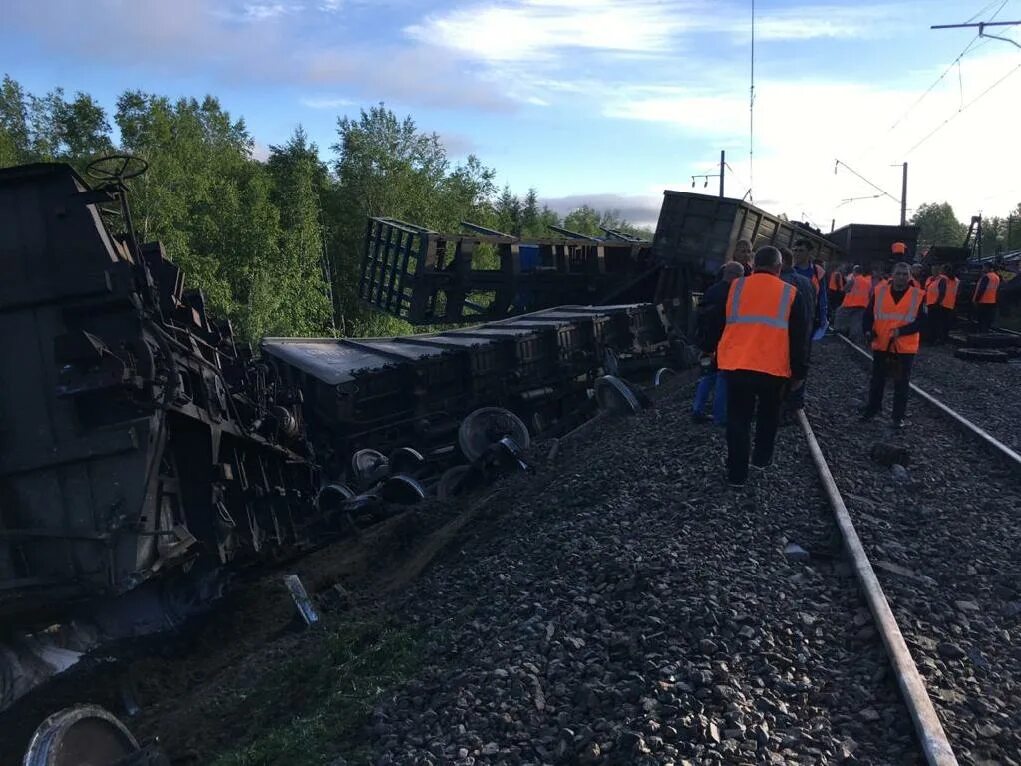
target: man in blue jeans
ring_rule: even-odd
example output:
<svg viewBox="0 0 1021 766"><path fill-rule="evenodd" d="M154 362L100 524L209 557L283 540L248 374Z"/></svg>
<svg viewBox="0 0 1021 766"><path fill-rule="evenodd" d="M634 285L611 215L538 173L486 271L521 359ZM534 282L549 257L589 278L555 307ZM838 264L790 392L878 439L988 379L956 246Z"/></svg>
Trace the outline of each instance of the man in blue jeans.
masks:
<svg viewBox="0 0 1021 766"><path fill-rule="evenodd" d="M731 283L736 279L744 276L744 265L735 261L724 264L720 280L709 287L703 295L696 318L696 338L702 354L703 373L697 384L692 415L694 422L707 423L711 418L705 411L709 396L713 392L713 404L712 421L721 426L726 425L726 405L727 397L725 373L718 371L716 363L716 349L724 328L718 318L726 313L718 310L718 306L726 304Z"/></svg>

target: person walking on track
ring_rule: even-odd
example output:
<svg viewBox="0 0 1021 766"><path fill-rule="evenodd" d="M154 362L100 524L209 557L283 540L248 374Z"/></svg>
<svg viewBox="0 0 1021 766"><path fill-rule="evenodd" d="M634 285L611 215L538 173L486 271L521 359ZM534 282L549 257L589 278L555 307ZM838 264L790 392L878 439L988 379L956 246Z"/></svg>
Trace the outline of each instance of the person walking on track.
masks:
<svg viewBox="0 0 1021 766"><path fill-rule="evenodd" d="M794 256L792 250L785 247L780 247L782 266L780 276L782 280L794 286L801 301L804 314L804 325L809 333L806 339L806 365L810 364L812 332L816 325L816 298L818 294L818 286L814 284L810 278L798 272L794 266ZM787 391L781 412L781 425L792 424L794 412L799 409L803 409L806 384L804 380L801 386Z"/></svg>
<svg viewBox="0 0 1021 766"><path fill-rule="evenodd" d="M862 415L862 421L870 420L880 412L887 378L892 378L894 387L892 417L893 425L898 428L904 426L912 365L919 348L920 330L926 318L924 292L909 284L910 272L907 264L902 262L895 265L890 281L877 287L862 318L863 335L871 341L873 360L867 403Z"/></svg>
<svg viewBox="0 0 1021 766"><path fill-rule="evenodd" d="M803 300L794 286L780 280L781 254L775 247L767 246L755 252L753 275L735 280L731 285L725 306L724 329L717 351L718 368L727 373L727 479L733 488L743 487L747 482L750 457L753 467L765 470L772 462L781 403L786 389L800 387L807 371L807 352L809 328L805 327ZM750 449L753 418L755 422L754 450Z"/></svg>
<svg viewBox="0 0 1021 766"><path fill-rule="evenodd" d="M845 291L845 297L842 307L844 314L842 329L846 329L852 341L859 343L864 342L861 336L862 318L871 298L873 286L873 278L869 266L863 266L860 273L855 273L848 282Z"/></svg>
<svg viewBox="0 0 1021 766"><path fill-rule="evenodd" d="M973 312L978 324L980 332L989 332L995 319L998 296L1001 279L992 262L988 262L983 265L983 274L976 285L973 295Z"/></svg>
<svg viewBox="0 0 1021 766"><path fill-rule="evenodd" d="M696 340L701 352L702 375L697 384L693 405L692 417L698 423L709 423L710 417L705 411L711 393L713 397L712 421L722 427L726 422L726 376L718 370L716 355L718 344L723 331L723 312L719 310L726 304L730 283L744 275L743 264L733 260L723 265L722 279L709 287L703 295L696 317Z"/></svg>

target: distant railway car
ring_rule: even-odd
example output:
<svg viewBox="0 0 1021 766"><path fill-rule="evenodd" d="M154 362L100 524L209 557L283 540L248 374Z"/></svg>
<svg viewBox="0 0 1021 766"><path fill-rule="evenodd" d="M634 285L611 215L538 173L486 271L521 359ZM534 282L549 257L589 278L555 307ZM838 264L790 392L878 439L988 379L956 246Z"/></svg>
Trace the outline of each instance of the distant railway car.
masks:
<svg viewBox="0 0 1021 766"><path fill-rule="evenodd" d="M910 263L917 259L917 243L919 228L914 226L859 224L850 224L825 235L827 239L835 244L843 254L843 265L858 265L870 267L873 271L880 270L888 271L893 262L904 260ZM906 246L906 252L902 255L893 254L893 244L900 242Z"/></svg>

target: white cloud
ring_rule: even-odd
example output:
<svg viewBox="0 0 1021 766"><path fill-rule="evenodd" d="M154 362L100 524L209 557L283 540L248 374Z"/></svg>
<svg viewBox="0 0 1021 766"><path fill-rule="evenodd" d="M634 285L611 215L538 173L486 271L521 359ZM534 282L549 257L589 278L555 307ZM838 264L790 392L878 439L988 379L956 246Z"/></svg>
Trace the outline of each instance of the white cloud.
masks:
<svg viewBox="0 0 1021 766"><path fill-rule="evenodd" d="M302 6L296 6L286 5L282 3L248 3L243 7L244 15L247 19L255 21L260 21L277 17L294 11L301 10Z"/></svg>
<svg viewBox="0 0 1021 766"><path fill-rule="evenodd" d="M325 97L300 98L300 104L306 107L314 109L334 109L344 107L353 106L356 102L347 98Z"/></svg>
<svg viewBox="0 0 1021 766"><path fill-rule="evenodd" d="M864 5L809 5L769 11L757 16L755 26L756 39L764 41L804 40L822 38L854 38L883 36L896 34L897 25L904 22L902 18L904 6L893 3ZM750 19L735 30L741 36L750 35L751 28Z"/></svg>
<svg viewBox="0 0 1021 766"><path fill-rule="evenodd" d="M510 2L486 1L434 14L403 30L412 38L444 47L464 57L491 62L530 62L538 64L572 55L580 49L623 57L673 54L690 47L695 35L721 33L743 44L751 34L751 10L745 2L710 2L706 0L630 0L626 3L612 0L514 0ZM756 37L763 42L833 38L871 37L892 34L906 7L903 3L876 3L852 6L810 3L800 6L761 12L756 17Z"/></svg>
<svg viewBox="0 0 1021 766"><path fill-rule="evenodd" d="M701 2L630 0L626 4L609 0L521 0L513 4L481 4L427 17L423 22L406 27L405 33L415 39L444 47L466 57L490 61L534 61L553 58L570 49L586 49L611 52L647 53L668 50L677 33L693 27L694 18L684 10L705 7Z"/></svg>

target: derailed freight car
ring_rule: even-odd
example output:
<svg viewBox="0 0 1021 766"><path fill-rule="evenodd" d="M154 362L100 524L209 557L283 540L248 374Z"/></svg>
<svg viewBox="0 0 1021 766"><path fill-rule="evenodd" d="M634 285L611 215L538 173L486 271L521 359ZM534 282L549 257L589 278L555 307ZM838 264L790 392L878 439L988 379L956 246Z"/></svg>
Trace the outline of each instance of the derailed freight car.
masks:
<svg viewBox="0 0 1021 766"><path fill-rule="evenodd" d="M39 164L0 170L0 426L0 621L47 619L76 601L113 596L182 570L201 557L216 563L259 556L264 550L302 543L317 517L315 500L321 477L308 455L297 399L266 375L270 371L235 347L229 324L209 317L201 293L184 291L184 274L164 257L159 244L140 245L133 234L124 181L139 161L123 158L93 168L108 179L93 189L67 164ZM103 208L117 211L127 230L117 235L106 226Z"/></svg>
<svg viewBox="0 0 1021 766"><path fill-rule="evenodd" d="M386 454L397 447L410 446L443 464L465 459L454 453L459 425L469 412L483 406L503 406L519 416L533 435L563 431L591 414L593 381L605 370L630 375L667 363L674 350L658 311L650 303L615 306L563 306L477 326L436 333L377 339L321 339L267 338L261 346L265 357L279 379L303 392L306 416L317 454L331 474L342 474L355 450L368 447Z"/></svg>
<svg viewBox="0 0 1021 766"><path fill-rule="evenodd" d="M816 256L828 264L845 261L846 255L838 245L825 238L819 231L797 222L788 221L741 200L687 192L666 191L656 229L653 245L653 253L656 261L665 264L691 264L694 281L690 289L700 291L717 279L721 266L731 258L738 240L746 239L751 242L753 250L766 245L791 246L798 238L807 238L816 244Z"/></svg>
<svg viewBox="0 0 1021 766"><path fill-rule="evenodd" d="M594 378L605 370L626 371L660 365L671 347L658 312L650 305L572 306L451 332L391 339L268 339L261 358L234 341L229 323L211 317L200 292L185 290L184 275L157 243L140 244L132 227L126 180L145 169L138 159L118 155L90 166L104 180L93 188L66 164L40 164L0 170L0 468L0 710L65 665L69 652L54 666L46 653L63 639L26 640L19 634L66 619L87 619L80 646L171 626L216 595L224 564L258 563L279 553L322 542L350 521L350 507L333 501L353 455L368 448L419 447L440 469L468 459L455 436L472 410L497 404L526 420L533 434L554 432L592 414ZM107 227L110 220L123 222L123 233Z"/></svg>
<svg viewBox="0 0 1021 766"><path fill-rule="evenodd" d="M115 157L92 168L106 180L92 188L67 164L40 164L0 170L0 382L0 616L6 624L29 625L66 615L69 605L121 595L153 581L161 598L162 582L202 561L214 567L226 562L257 561L268 552L316 541L332 519L316 500L325 483L323 463L342 475L353 452L369 447L451 447L450 435L474 408L499 405L519 414L535 433L550 432L591 414L593 381L602 371L660 364L671 347L658 313L650 305L572 306L451 332L392 339L268 339L260 359L234 342L229 323L210 317L201 293L184 289L184 276L156 244L139 244L132 227L126 179L143 170L137 158ZM126 230L115 234L106 223L114 212Z"/></svg>
<svg viewBox="0 0 1021 766"><path fill-rule="evenodd" d="M444 234L391 219L371 218L367 227L358 295L373 307L416 324L438 324L507 317L569 303L604 305L641 301L661 306L676 328L688 327L693 296L717 278L720 266L731 257L738 239L748 238L756 248L768 244L789 246L801 236L817 244L817 256L829 263L845 262L846 256L838 246L804 224L787 221L741 200L686 192L666 191L652 243L624 238L610 231L607 236L528 240L494 232L463 234ZM525 253L535 254L526 263Z"/></svg>

